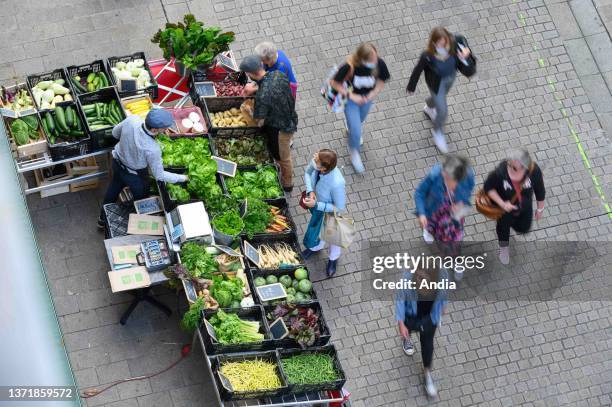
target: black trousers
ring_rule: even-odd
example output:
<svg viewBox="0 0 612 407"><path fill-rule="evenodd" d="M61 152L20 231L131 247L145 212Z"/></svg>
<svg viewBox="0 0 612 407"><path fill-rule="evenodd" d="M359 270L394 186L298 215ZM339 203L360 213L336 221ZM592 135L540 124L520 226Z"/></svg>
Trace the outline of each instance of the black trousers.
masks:
<svg viewBox="0 0 612 407"><path fill-rule="evenodd" d="M147 168L137 171L137 174L133 174L119 164L116 159L112 159L112 168L113 174L104 198L103 205L109 203L115 203L124 186L128 186L135 200L143 199L149 196L150 186ZM104 212L102 207L100 215L100 219L104 219Z"/></svg>
<svg viewBox="0 0 612 407"><path fill-rule="evenodd" d="M497 221L496 230L500 244L500 246L506 246L509 244L510 228L514 229L517 234L524 234L530 231L533 218L533 210L531 206L527 208L523 208L516 216L511 213L506 213Z"/></svg>
<svg viewBox="0 0 612 407"><path fill-rule="evenodd" d="M265 125L260 129L265 138L268 149L275 160L280 160L279 141L279 129L273 128Z"/></svg>
<svg viewBox="0 0 612 407"><path fill-rule="evenodd" d="M406 326L410 332L415 331L419 332L419 339L421 346L421 352L424 368L431 368L434 349L434 338L437 327L432 323L423 323L415 318L408 317L405 321Z"/></svg>

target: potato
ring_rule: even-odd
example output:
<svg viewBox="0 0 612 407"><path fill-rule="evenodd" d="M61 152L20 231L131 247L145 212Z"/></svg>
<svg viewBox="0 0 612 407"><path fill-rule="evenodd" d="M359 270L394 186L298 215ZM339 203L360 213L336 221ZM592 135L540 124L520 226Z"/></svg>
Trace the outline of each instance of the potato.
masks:
<svg viewBox="0 0 612 407"><path fill-rule="evenodd" d="M240 114L240 110L237 108L234 107L230 109L230 112L234 115L238 114L239 112Z"/></svg>

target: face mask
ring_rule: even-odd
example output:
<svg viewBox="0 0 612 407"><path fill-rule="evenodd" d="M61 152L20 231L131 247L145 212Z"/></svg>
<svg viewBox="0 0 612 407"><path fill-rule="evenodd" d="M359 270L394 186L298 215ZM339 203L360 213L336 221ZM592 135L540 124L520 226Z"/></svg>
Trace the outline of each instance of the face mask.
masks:
<svg viewBox="0 0 612 407"><path fill-rule="evenodd" d="M448 50L446 48L442 47L436 47L436 53L441 56L444 57L448 56Z"/></svg>
<svg viewBox="0 0 612 407"><path fill-rule="evenodd" d="M363 64L366 68L370 69L374 69L376 67L376 63L364 62L363 61Z"/></svg>

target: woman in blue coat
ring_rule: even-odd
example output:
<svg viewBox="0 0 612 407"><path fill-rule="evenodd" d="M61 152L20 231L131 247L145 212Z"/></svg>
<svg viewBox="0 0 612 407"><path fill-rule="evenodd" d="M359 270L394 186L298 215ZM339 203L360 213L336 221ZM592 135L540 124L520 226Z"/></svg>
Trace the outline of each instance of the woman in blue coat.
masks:
<svg viewBox="0 0 612 407"><path fill-rule="evenodd" d="M321 228L324 221L325 213L341 212L345 210L346 201L345 182L343 175L337 165L337 155L333 150L323 149L314 155L305 172L304 179L306 187L306 197L303 204L309 208L312 215L305 234L303 243L306 248L301 254L306 260L325 247L326 243L319 238ZM336 273L338 259L341 254L341 246L329 245L329 259L326 270L328 278Z"/></svg>

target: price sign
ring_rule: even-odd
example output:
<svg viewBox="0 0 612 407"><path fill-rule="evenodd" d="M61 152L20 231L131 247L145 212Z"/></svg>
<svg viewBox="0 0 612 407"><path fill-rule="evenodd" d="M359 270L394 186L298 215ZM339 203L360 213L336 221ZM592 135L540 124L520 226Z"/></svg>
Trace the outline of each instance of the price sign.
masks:
<svg viewBox="0 0 612 407"><path fill-rule="evenodd" d="M192 282L191 281L181 280L188 300L190 303L194 303L197 299L197 294L194 286Z"/></svg>
<svg viewBox="0 0 612 407"><path fill-rule="evenodd" d="M230 392L233 392L233 388L229 379L220 372L217 372L221 382L222 386Z"/></svg>
<svg viewBox="0 0 612 407"><path fill-rule="evenodd" d="M162 212L161 204L160 200L158 196L154 196L147 198L135 201L134 200L134 204L136 211L136 213L141 214L150 214Z"/></svg>
<svg viewBox="0 0 612 407"><path fill-rule="evenodd" d="M138 89L137 86L137 80L135 79L119 79L119 90L123 92L135 91Z"/></svg>
<svg viewBox="0 0 612 407"><path fill-rule="evenodd" d="M242 257L242 254L238 252L227 246L221 245L214 245L214 246L223 252L232 257Z"/></svg>
<svg viewBox="0 0 612 407"><path fill-rule="evenodd" d="M216 336L215 330L214 328L206 318L203 318L203 319L207 332L210 336L215 342L218 342L218 340Z"/></svg>
<svg viewBox="0 0 612 407"><path fill-rule="evenodd" d="M237 72L239 69L234 60L231 56L226 55L222 54L218 54L220 55L217 55L218 64L224 68L225 69L233 72Z"/></svg>
<svg viewBox="0 0 612 407"><path fill-rule="evenodd" d="M274 339L282 339L286 337L289 333L284 321L280 316L278 319L277 319L269 325L269 327L271 334Z"/></svg>
<svg viewBox="0 0 612 407"><path fill-rule="evenodd" d="M245 241L244 244L244 253L246 257L254 263L257 267L261 267L260 264L260 256L258 250L254 247L247 241Z"/></svg>
<svg viewBox="0 0 612 407"><path fill-rule="evenodd" d="M32 108L31 109L21 110L19 113L20 116L22 117L34 114L36 113L36 110Z"/></svg>
<svg viewBox="0 0 612 407"><path fill-rule="evenodd" d="M213 82L195 82L194 85L196 89L196 93L201 97L213 97L217 96L217 93Z"/></svg>
<svg viewBox="0 0 612 407"><path fill-rule="evenodd" d="M4 108L0 108L0 114L5 117L13 118L17 118L18 116L16 112L10 109Z"/></svg>
<svg viewBox="0 0 612 407"><path fill-rule="evenodd" d="M287 296L284 286L280 283L275 283L273 284L256 287L259 296L262 302L265 302L283 298L286 298Z"/></svg>
<svg viewBox="0 0 612 407"><path fill-rule="evenodd" d="M217 172L230 177L234 177L236 173L237 167L237 163L215 156L211 156L212 159L216 161L217 165Z"/></svg>

